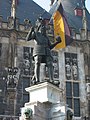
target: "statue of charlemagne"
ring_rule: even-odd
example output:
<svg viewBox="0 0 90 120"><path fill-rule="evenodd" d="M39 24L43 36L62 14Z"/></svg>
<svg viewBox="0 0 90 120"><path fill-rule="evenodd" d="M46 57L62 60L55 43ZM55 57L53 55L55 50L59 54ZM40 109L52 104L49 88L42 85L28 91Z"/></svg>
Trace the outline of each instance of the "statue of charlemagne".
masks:
<svg viewBox="0 0 90 120"><path fill-rule="evenodd" d="M61 40L60 36L57 36L56 38L56 42L53 44L52 45L50 41L49 40L49 39L46 34L46 27L45 20L43 18L39 18L38 21L37 23L36 21L37 27L37 28L32 27L29 32L26 38L27 41L32 40L36 41L35 42L35 44L33 53L33 57L35 61L35 64L34 75L32 79L34 80L35 78L35 83L36 83L40 82L40 78L39 80L40 74L40 67L41 63L46 63L47 69L48 67L49 78L50 82L53 82L53 61L51 53L51 49L53 49L57 44L61 42Z"/></svg>

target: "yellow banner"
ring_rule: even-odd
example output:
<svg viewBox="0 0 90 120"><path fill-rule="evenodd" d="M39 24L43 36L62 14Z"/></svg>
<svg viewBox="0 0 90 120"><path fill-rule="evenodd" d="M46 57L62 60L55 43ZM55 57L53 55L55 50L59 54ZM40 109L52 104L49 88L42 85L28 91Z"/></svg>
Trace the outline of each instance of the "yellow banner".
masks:
<svg viewBox="0 0 90 120"><path fill-rule="evenodd" d="M55 36L60 35L62 42L58 44L55 48L57 49L64 48L66 47L65 40L65 35L64 22L62 17L59 11L56 11L54 14L53 18L54 26L54 34Z"/></svg>

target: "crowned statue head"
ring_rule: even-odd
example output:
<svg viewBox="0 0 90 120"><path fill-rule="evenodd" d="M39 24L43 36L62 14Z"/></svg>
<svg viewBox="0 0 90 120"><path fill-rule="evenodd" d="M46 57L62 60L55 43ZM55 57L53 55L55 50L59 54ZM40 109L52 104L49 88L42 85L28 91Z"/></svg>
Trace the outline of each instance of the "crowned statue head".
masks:
<svg viewBox="0 0 90 120"><path fill-rule="evenodd" d="M37 31L44 35L46 35L46 26L45 19L41 17L39 17L36 22Z"/></svg>

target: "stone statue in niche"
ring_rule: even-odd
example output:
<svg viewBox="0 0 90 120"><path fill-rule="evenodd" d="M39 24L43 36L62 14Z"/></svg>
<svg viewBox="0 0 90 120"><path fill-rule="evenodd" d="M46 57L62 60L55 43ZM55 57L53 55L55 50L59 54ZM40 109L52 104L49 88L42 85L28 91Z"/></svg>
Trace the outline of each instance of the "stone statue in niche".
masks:
<svg viewBox="0 0 90 120"><path fill-rule="evenodd" d="M72 66L72 70L73 78L74 79L76 80L78 76L78 68L76 63L75 62Z"/></svg>
<svg viewBox="0 0 90 120"><path fill-rule="evenodd" d="M68 63L67 62L65 66L66 68L66 75L67 79L71 79L71 66L69 62Z"/></svg>
<svg viewBox="0 0 90 120"><path fill-rule="evenodd" d="M71 64L69 63L71 63L69 58L67 56L66 61L65 67L66 73L66 78L70 80L71 78Z"/></svg>

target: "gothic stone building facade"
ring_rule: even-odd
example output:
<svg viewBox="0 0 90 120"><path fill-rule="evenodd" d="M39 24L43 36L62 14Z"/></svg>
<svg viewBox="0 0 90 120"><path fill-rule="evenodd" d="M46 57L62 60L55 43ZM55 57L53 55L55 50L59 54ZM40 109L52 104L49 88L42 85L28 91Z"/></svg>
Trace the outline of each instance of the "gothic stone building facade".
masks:
<svg viewBox="0 0 90 120"><path fill-rule="evenodd" d="M82 14L84 10L81 9L81 6L75 7L78 2L77 0L73 4L71 0L67 0L67 2L62 2L66 11L68 12L67 8L70 8L70 3L75 9L71 12L76 15L67 15L68 17L68 21L70 25L71 30L71 34L74 40L73 43L65 48L57 50L53 49L52 53L53 57L54 75L54 79L58 80L60 81L60 85L59 87L63 90L62 94L63 96L61 100L71 108L73 109L74 113L74 118L79 119L90 116L90 61L90 23L88 19L87 20L88 23L86 24L86 21L82 18L90 18L90 14L88 12L85 7L86 14L89 16L82 16ZM5 115L8 116L19 116L20 112L20 108L24 105L24 103L28 102L28 94L25 90L26 87L30 86L30 81L33 74L34 62L33 60L32 62L32 54L34 45L33 41L26 42L25 39L28 32L31 26L31 25L30 21L26 19L21 25L16 17L15 21L16 23L14 28L14 21L12 17L8 17L8 20L6 20L1 15L0 20L0 119L2 119ZM52 25L47 26L48 29L47 32L51 41L53 42L53 29ZM45 78L48 78L48 73L46 67ZM41 79L43 79L44 78L43 73L41 73L42 75ZM84 21L82 24L83 27L81 27L81 22L82 20ZM46 19L46 22L48 22L48 19ZM76 19L76 22L73 20ZM87 28L84 26L87 25ZM81 5L81 3L78 4Z"/></svg>

